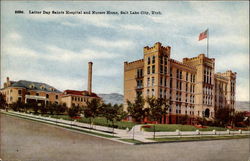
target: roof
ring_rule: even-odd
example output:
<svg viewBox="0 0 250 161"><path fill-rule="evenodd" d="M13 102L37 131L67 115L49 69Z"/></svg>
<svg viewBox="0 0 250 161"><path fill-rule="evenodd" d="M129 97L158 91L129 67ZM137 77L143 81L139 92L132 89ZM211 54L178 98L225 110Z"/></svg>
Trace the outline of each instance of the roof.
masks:
<svg viewBox="0 0 250 161"><path fill-rule="evenodd" d="M99 96L95 93L93 93L89 94L89 92L85 90L84 91L70 90L66 90L62 93L65 95L75 95L84 96L95 97L99 98Z"/></svg>
<svg viewBox="0 0 250 161"><path fill-rule="evenodd" d="M55 92L60 93L62 92L58 90L52 86L49 85L45 83L35 82L23 80L18 80L20 81L14 82L13 85L12 83L10 87L20 87L25 88L31 90L36 90L48 92Z"/></svg>

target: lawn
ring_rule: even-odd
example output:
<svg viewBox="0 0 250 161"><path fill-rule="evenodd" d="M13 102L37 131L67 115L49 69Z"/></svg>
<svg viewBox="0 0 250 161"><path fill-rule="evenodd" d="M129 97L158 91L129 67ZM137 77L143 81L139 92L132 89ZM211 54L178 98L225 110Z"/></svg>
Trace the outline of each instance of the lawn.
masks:
<svg viewBox="0 0 250 161"><path fill-rule="evenodd" d="M176 129L180 130L181 131L194 131L198 129L198 130L203 131L210 131L214 130L219 131L224 131L228 130L226 128L218 127L208 127L208 126L205 128L196 128L195 126L189 125L172 124L156 124L155 127L155 131L158 132L172 132L176 131ZM144 128L145 131L149 132L153 132L154 130L154 125L150 125L150 128Z"/></svg>
<svg viewBox="0 0 250 161"><path fill-rule="evenodd" d="M124 129L128 128L130 129L135 125L137 124L133 122L123 121L118 121L114 123L115 127L116 125L118 129ZM111 127L112 126L112 122L106 120L108 119L102 117L98 117L96 118L95 118L93 122L95 124L93 125L109 126ZM53 118L61 119L59 118L61 118L65 120L75 120L71 118L67 115L53 115L45 114L47 115L42 115L47 117L50 116ZM90 121L89 118L80 117L82 118L78 119L75 119L78 121L84 123L88 123L89 125Z"/></svg>
<svg viewBox="0 0 250 161"><path fill-rule="evenodd" d="M237 139L244 138L248 138L250 137L245 135L241 136L239 135L235 135L233 136L210 136L194 137L173 137L169 138L171 137L161 138L154 138L156 139L149 138L147 139L153 140L158 142L171 141L185 141L200 140L211 140L226 139Z"/></svg>

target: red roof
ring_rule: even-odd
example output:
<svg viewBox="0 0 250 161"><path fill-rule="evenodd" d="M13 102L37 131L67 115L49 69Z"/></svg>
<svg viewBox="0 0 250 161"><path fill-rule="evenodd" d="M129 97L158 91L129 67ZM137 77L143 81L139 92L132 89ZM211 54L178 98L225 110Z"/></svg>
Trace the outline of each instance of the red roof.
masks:
<svg viewBox="0 0 250 161"><path fill-rule="evenodd" d="M93 93L90 94L90 96L88 91L84 91L70 90L65 90L63 93L63 95L74 95L85 96L94 97L98 97L99 99L99 96L97 94Z"/></svg>
<svg viewBox="0 0 250 161"><path fill-rule="evenodd" d="M245 111L244 115L246 116L244 117L250 117L250 112L249 111Z"/></svg>

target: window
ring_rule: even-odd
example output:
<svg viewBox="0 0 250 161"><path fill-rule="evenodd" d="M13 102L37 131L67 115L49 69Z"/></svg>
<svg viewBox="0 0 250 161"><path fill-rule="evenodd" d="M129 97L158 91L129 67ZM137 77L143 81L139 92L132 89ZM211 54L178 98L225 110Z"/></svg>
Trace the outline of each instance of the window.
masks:
<svg viewBox="0 0 250 161"><path fill-rule="evenodd" d="M163 64L163 59L161 55L160 58L160 64Z"/></svg>
<svg viewBox="0 0 250 161"><path fill-rule="evenodd" d="M155 56L152 56L152 64L156 63L155 62Z"/></svg>
<svg viewBox="0 0 250 161"><path fill-rule="evenodd" d="M150 57L148 57L148 66L150 63Z"/></svg>
<svg viewBox="0 0 250 161"><path fill-rule="evenodd" d="M152 68L152 74L156 73L155 72L155 65L153 65Z"/></svg>
<svg viewBox="0 0 250 161"><path fill-rule="evenodd" d="M152 96L155 96L155 92L153 88L152 91Z"/></svg>
<svg viewBox="0 0 250 161"><path fill-rule="evenodd" d="M150 74L150 66L148 66L147 69L147 74Z"/></svg>
<svg viewBox="0 0 250 161"><path fill-rule="evenodd" d="M147 78L147 87L151 86L150 85L150 78Z"/></svg>
<svg viewBox="0 0 250 161"><path fill-rule="evenodd" d="M188 81L188 73L186 73L186 81Z"/></svg>
<svg viewBox="0 0 250 161"><path fill-rule="evenodd" d="M164 57L164 62L166 66L167 64L168 57L166 57L168 56Z"/></svg>
<svg viewBox="0 0 250 161"><path fill-rule="evenodd" d="M149 96L150 92L149 88L148 90L147 88L147 96Z"/></svg>
<svg viewBox="0 0 250 161"><path fill-rule="evenodd" d="M30 95L30 92L27 92L27 95Z"/></svg>
<svg viewBox="0 0 250 161"><path fill-rule="evenodd" d="M49 98L49 94L46 94L46 98Z"/></svg>
<svg viewBox="0 0 250 161"><path fill-rule="evenodd" d="M55 98L58 99L58 95L56 95Z"/></svg>
<svg viewBox="0 0 250 161"><path fill-rule="evenodd" d="M163 98L162 92L163 92L161 88L160 90L160 98Z"/></svg>
<svg viewBox="0 0 250 161"><path fill-rule="evenodd" d="M153 76L152 78L152 86L154 86L154 85L155 80Z"/></svg>
<svg viewBox="0 0 250 161"><path fill-rule="evenodd" d="M160 84L162 87L163 83L163 77L160 77Z"/></svg>
<svg viewBox="0 0 250 161"><path fill-rule="evenodd" d="M22 94L22 90L18 90L18 93L19 95Z"/></svg>
<svg viewBox="0 0 250 161"><path fill-rule="evenodd" d="M172 68L170 68L170 75L172 78Z"/></svg>
<svg viewBox="0 0 250 161"><path fill-rule="evenodd" d="M165 65L164 70L164 74L167 74L167 67Z"/></svg>
<svg viewBox="0 0 250 161"><path fill-rule="evenodd" d="M39 96L39 93L36 93L36 96Z"/></svg>
<svg viewBox="0 0 250 161"><path fill-rule="evenodd" d="M163 73L163 65L160 65L160 73Z"/></svg>
<svg viewBox="0 0 250 161"><path fill-rule="evenodd" d="M21 102L21 97L18 97L18 101Z"/></svg>

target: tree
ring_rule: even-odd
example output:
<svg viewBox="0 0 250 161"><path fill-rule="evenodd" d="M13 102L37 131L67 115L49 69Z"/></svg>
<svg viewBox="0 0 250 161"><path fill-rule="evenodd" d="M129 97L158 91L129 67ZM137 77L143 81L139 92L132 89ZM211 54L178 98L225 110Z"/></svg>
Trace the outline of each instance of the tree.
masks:
<svg viewBox="0 0 250 161"><path fill-rule="evenodd" d="M24 111L25 107L25 104L20 101L18 101L13 103L9 106L15 111Z"/></svg>
<svg viewBox="0 0 250 161"><path fill-rule="evenodd" d="M123 109L122 105L116 105L118 104L113 105L109 104L103 104L102 109L102 114L100 114L108 120L106 121L108 121L112 122L113 132L114 134L114 124L116 121L120 121L126 117L127 115L127 114Z"/></svg>
<svg viewBox="0 0 250 161"><path fill-rule="evenodd" d="M244 126L244 121L245 118L244 114L245 116L244 112L235 112L233 120L233 123L237 126Z"/></svg>
<svg viewBox="0 0 250 161"><path fill-rule="evenodd" d="M103 113L101 112L102 108L102 104L100 100L101 99L93 99L91 100L86 102L86 106L83 108L84 116L87 118L89 118L90 122L91 127L93 124L94 118Z"/></svg>
<svg viewBox="0 0 250 161"><path fill-rule="evenodd" d="M226 126L232 124L233 118L234 109L226 107L224 108L219 108L215 110L215 118L219 123L220 126Z"/></svg>
<svg viewBox="0 0 250 161"><path fill-rule="evenodd" d="M5 109L7 105L6 98L5 100L6 96L4 94L0 93L0 107L1 109Z"/></svg>
<svg viewBox="0 0 250 161"><path fill-rule="evenodd" d="M68 109L68 114L72 119L74 117L79 116L81 110L80 106L77 106L73 105L72 107Z"/></svg>
<svg viewBox="0 0 250 161"><path fill-rule="evenodd" d="M141 122L145 117L147 109L144 109L145 101L141 95L137 95L136 99L135 99L134 103L128 100L127 99L128 108L128 112L131 117L137 122Z"/></svg>
<svg viewBox="0 0 250 161"><path fill-rule="evenodd" d="M162 98L148 97L147 100L147 102L149 106L147 110L148 112L149 119L152 121L158 121L162 119L162 116L165 116L167 114L167 110L169 106L168 107L167 100ZM154 126L154 139L155 137L155 124Z"/></svg>

